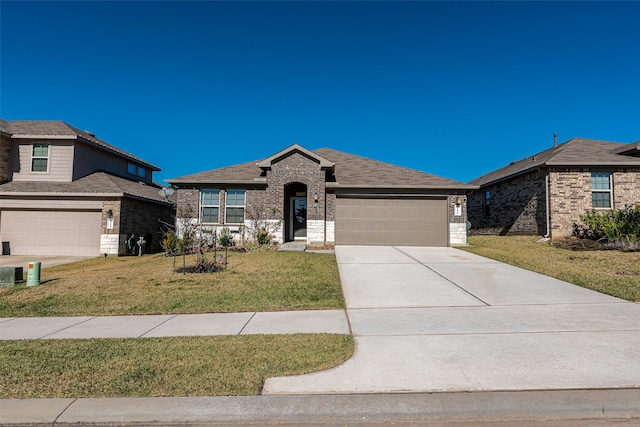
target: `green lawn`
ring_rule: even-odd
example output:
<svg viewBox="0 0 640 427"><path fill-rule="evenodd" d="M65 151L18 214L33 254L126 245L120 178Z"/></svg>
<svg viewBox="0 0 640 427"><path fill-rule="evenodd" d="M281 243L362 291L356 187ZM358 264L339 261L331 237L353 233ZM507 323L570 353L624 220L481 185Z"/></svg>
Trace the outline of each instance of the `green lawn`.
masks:
<svg viewBox="0 0 640 427"><path fill-rule="evenodd" d="M64 398L103 397L191 396L242 395L259 394L266 377L300 374L331 368L347 360L353 352L353 339L350 335L310 334L292 335L261 335L210 337L188 337L124 339L40 340L0 341L0 398Z"/></svg>
<svg viewBox="0 0 640 427"><path fill-rule="evenodd" d="M480 255L543 274L590 289L631 301L640 302L640 252L625 252L613 250L574 250L555 247L548 242L539 242L540 237L524 236L470 236L469 241L470 246L459 248Z"/></svg>
<svg viewBox="0 0 640 427"><path fill-rule="evenodd" d="M0 288L0 317L153 314L331 309L344 308L344 301L334 254L324 254L270 251L266 252L229 252L227 270L214 273L186 274L175 272L173 268L174 258L158 255L137 257L99 258L43 269L41 275L42 284L34 287L19 286ZM194 265L193 257L187 257L187 266ZM177 257L177 266L182 267L182 258Z"/></svg>

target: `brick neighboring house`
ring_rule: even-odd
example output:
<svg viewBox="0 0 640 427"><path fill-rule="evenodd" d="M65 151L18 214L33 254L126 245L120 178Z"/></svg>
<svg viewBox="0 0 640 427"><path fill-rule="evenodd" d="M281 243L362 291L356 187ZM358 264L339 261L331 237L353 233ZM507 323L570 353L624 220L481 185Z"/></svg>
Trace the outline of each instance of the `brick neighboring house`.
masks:
<svg viewBox="0 0 640 427"><path fill-rule="evenodd" d="M310 244L323 243L378 245L426 245L441 246L466 244L466 194L476 187L433 175L326 148L311 151L295 144L265 159L167 180L178 189L178 217L186 209L191 209L193 223L201 223L203 228L216 230L226 226L233 232L249 236L257 218L278 230L274 235L277 242L300 241Z"/></svg>
<svg viewBox="0 0 640 427"><path fill-rule="evenodd" d="M640 204L640 142L625 144L581 138L575 138L566 142L489 173L469 182L480 187L469 198L468 210L473 232L491 234L534 234L555 238L571 236L574 223L579 223L579 216L592 209L599 210L617 209Z"/></svg>
<svg viewBox="0 0 640 427"><path fill-rule="evenodd" d="M160 251L160 220L172 224L175 212L172 205L157 192L162 188L153 183L153 173L161 169L97 138L91 133L79 130L61 121L6 121L0 119L0 239L3 243L3 252L15 255L77 255L81 256L122 255L127 253L127 242L142 236L147 240L145 252Z"/></svg>

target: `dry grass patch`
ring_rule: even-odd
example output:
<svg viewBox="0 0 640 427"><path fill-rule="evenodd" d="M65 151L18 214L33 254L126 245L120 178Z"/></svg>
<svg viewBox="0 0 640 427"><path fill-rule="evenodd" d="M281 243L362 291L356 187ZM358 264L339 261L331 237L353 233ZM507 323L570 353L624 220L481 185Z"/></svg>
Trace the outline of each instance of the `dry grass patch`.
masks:
<svg viewBox="0 0 640 427"><path fill-rule="evenodd" d="M471 236L469 240L470 246L459 248L490 258L543 274L590 289L631 301L640 302L640 252L626 252L610 250L595 250L590 246L584 250L573 250L561 247L555 247L546 242L538 242L539 238L530 236Z"/></svg>
<svg viewBox="0 0 640 427"><path fill-rule="evenodd" d="M266 377L302 374L334 367L344 362L353 354L353 341L350 335L299 334L295 335L261 335L214 337L176 337L168 338L0 341L0 398L66 398L190 396L249 395L259 394Z"/></svg>
<svg viewBox="0 0 640 427"><path fill-rule="evenodd" d="M0 317L155 314L296 310L345 308L335 255L291 252L259 252L229 253L227 270L215 273L183 274L173 271L173 258L156 255L136 257L99 258L42 269L42 285L28 288L24 285L0 289ZM187 265L194 265L193 257L187 257ZM182 258L176 258L177 267L182 267Z"/></svg>

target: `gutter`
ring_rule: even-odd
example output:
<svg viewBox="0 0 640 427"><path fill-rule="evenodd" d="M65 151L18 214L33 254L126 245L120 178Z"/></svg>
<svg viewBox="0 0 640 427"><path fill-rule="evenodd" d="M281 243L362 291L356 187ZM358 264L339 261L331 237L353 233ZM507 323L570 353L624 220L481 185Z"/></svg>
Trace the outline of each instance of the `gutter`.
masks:
<svg viewBox="0 0 640 427"><path fill-rule="evenodd" d="M546 203L546 233L544 237L546 238L550 238L550 186L549 175L548 171L545 175L545 181Z"/></svg>

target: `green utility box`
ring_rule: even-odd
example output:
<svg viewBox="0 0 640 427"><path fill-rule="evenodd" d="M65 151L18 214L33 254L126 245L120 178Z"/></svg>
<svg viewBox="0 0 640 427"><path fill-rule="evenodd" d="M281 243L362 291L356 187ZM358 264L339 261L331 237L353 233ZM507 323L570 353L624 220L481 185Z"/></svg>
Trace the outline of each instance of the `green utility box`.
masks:
<svg viewBox="0 0 640 427"><path fill-rule="evenodd" d="M40 279L41 263L37 261L28 262L27 281L26 286L35 286L40 284Z"/></svg>
<svg viewBox="0 0 640 427"><path fill-rule="evenodd" d="M15 283L23 281L23 267L0 267L0 287L5 286L11 286L15 285Z"/></svg>

